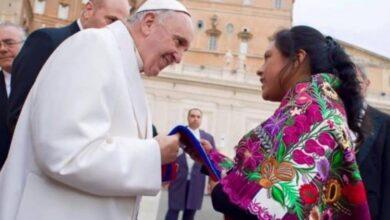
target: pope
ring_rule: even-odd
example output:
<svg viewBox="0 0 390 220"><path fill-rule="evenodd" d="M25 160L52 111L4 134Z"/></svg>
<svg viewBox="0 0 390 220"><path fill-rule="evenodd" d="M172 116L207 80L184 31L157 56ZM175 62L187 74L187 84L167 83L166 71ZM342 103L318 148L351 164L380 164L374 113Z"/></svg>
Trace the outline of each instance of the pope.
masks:
<svg viewBox="0 0 390 220"><path fill-rule="evenodd" d="M0 175L0 220L24 219L55 220L80 219L78 220L136 219L140 200L143 195L157 195L161 185L161 165L174 161L177 156L179 141L178 136L158 136L153 139L151 120L141 77L141 72L147 76L156 76L167 66L181 61L184 52L188 49L193 38L193 27L189 12L181 3L175 0L148 0L138 10L136 14L127 21L118 21L102 29L89 29L79 32L66 40L56 49L44 65L28 96L15 129L9 155Z"/></svg>

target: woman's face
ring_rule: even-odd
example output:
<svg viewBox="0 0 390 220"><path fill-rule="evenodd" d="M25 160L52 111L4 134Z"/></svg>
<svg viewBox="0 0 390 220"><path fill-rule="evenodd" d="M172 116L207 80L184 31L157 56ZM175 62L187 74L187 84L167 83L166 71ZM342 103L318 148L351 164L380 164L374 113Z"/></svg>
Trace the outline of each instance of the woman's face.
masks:
<svg viewBox="0 0 390 220"><path fill-rule="evenodd" d="M287 65L289 61L288 58L284 57L280 51L276 48L273 40L268 46L265 52L264 57L264 62L260 69L259 69L257 73L260 77L260 81L262 84L262 95L263 99L270 101L281 101L286 91L282 88L283 84L283 75L289 73L284 73L284 69Z"/></svg>

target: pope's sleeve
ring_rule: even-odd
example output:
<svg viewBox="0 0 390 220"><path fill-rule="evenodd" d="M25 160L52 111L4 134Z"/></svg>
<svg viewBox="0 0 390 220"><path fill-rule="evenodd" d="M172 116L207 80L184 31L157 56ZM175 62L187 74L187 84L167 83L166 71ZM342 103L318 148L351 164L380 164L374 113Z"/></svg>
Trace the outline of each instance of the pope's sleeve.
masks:
<svg viewBox="0 0 390 220"><path fill-rule="evenodd" d="M64 42L52 55L44 66L30 95L32 99L31 114L30 120L35 157L38 165L43 172L50 177L64 184L82 191L101 196L121 196L154 195L158 193L161 185L161 157L158 143L153 139L139 139L136 134L132 136L125 132L121 135L110 134L113 119L112 116L119 107L118 100L123 98L123 70L118 48L110 31L86 30L75 35ZM135 123L130 121L123 121L123 123Z"/></svg>

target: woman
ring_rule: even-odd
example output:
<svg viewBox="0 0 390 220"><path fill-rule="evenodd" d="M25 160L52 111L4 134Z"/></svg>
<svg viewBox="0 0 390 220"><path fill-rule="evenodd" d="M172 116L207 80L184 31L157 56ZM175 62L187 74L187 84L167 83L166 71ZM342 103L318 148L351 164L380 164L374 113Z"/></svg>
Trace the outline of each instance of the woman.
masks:
<svg viewBox="0 0 390 220"><path fill-rule="evenodd" d="M364 187L356 163L349 133L354 132L359 142L364 137L358 123L363 100L359 92L359 85L353 63L343 50L332 38L323 36L319 31L307 26L297 26L290 29L277 32L264 55L264 64L258 72L262 86L262 95L265 100L281 102L280 106L270 118L242 138L236 147L236 155L233 161L211 149L207 142L202 142L211 159L222 172L226 174L212 192L213 207L224 214L230 219L370 219Z"/></svg>

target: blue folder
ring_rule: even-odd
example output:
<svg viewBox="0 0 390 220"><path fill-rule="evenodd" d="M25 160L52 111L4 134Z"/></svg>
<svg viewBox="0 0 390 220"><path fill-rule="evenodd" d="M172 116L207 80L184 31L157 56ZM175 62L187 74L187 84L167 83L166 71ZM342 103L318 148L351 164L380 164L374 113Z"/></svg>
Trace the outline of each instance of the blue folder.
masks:
<svg viewBox="0 0 390 220"><path fill-rule="evenodd" d="M214 181L219 181L221 177L221 173L220 172L215 166L206 153L201 144L198 140L193 134L186 126L179 125L175 127L169 132L169 135L171 135L179 133L180 135L180 142L187 148L193 148L199 155L203 162L204 167L205 166L209 173L209 177ZM173 166L175 166L172 164L168 164Z"/></svg>

